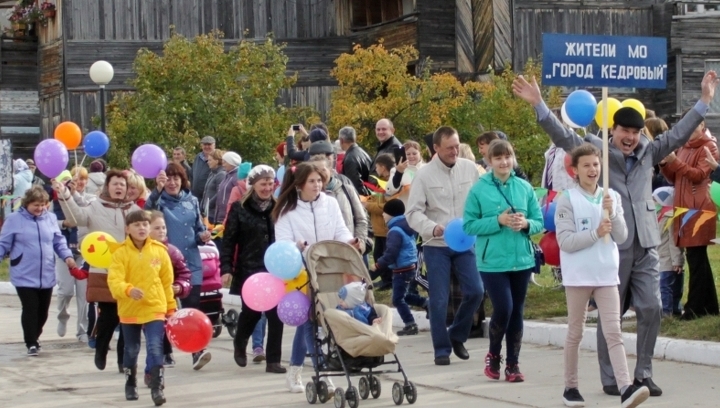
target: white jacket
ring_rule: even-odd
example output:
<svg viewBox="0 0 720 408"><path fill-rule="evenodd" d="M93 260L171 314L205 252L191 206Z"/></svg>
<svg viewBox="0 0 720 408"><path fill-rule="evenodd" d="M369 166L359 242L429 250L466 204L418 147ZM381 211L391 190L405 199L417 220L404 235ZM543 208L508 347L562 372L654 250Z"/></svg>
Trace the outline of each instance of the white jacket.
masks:
<svg viewBox="0 0 720 408"><path fill-rule="evenodd" d="M306 241L308 246L320 241L333 240L349 243L354 238L346 226L338 204L334 198L322 193L314 202L306 202L298 200L296 208L279 217L275 226L275 241Z"/></svg>
<svg viewBox="0 0 720 408"><path fill-rule="evenodd" d="M405 191L402 191L405 186L410 186L417 172L425 163L421 160L416 166L408 165L402 177L399 187L395 188L392 182L396 172L396 168L392 168L387 184L386 193L386 197L390 197L400 193L399 198L407 207L409 192Z"/></svg>

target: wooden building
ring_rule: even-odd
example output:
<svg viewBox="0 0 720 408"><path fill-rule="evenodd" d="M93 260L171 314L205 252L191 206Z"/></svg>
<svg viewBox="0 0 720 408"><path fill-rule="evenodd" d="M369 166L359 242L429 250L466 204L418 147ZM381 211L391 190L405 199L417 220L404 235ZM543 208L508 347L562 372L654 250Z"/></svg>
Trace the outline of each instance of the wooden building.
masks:
<svg viewBox="0 0 720 408"><path fill-rule="evenodd" d="M39 141L40 132L39 128L40 116L38 106L38 69L37 54L38 46L37 42L29 41L18 42L3 35L0 39L0 138L10 140L18 157L30 157L35 144Z"/></svg>

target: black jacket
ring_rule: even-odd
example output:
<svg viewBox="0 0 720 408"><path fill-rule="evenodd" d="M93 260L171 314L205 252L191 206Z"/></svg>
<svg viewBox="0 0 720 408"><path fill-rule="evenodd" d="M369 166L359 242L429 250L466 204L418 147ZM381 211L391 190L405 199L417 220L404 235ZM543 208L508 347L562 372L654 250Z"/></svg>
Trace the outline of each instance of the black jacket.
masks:
<svg viewBox="0 0 720 408"><path fill-rule="evenodd" d="M379 155L384 154L389 154L394 155L394 151L396 147L402 146L402 143L393 135L383 142L378 145L378 149L376 154L373 159L373 163L371 169L371 173L375 173L375 161Z"/></svg>
<svg viewBox="0 0 720 408"><path fill-rule="evenodd" d="M226 220L226 224L223 236L221 256L221 274L233 274L233 278L230 288L230 293L239 295L243 282L251 275L265 269L264 262L265 251L275 240L274 225L272 221L271 213L275 205L274 201L265 211L261 210L253 198L249 198L244 205L239 201L232 204Z"/></svg>
<svg viewBox="0 0 720 408"><path fill-rule="evenodd" d="M354 143L346 152L343 162L343 173L352 183L359 195L369 195L369 192L363 183L369 181L370 171L372 164L372 160L367 152L364 151L361 147Z"/></svg>

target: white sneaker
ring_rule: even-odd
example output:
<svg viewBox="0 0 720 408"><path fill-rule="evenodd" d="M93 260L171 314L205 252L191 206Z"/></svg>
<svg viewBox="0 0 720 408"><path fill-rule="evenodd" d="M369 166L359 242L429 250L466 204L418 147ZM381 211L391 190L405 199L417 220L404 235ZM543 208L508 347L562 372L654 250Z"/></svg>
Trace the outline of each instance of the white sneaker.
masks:
<svg viewBox="0 0 720 408"><path fill-rule="evenodd" d="M57 333L59 337L64 337L66 334L67 324L67 320L59 320L58 323L57 329Z"/></svg>
<svg viewBox="0 0 720 408"><path fill-rule="evenodd" d="M335 390L335 386L333 382L332 381L331 377L325 377L324 380L326 382L328 390L328 394L330 395L334 394Z"/></svg>
<svg viewBox="0 0 720 408"><path fill-rule="evenodd" d="M301 373L302 371L302 366L290 366L286 376L286 384L288 388L291 393L300 393L304 392L304 387L302 383Z"/></svg>
<svg viewBox="0 0 720 408"><path fill-rule="evenodd" d="M83 334L79 336L78 337L78 341L84 343L88 343L88 336L87 334Z"/></svg>

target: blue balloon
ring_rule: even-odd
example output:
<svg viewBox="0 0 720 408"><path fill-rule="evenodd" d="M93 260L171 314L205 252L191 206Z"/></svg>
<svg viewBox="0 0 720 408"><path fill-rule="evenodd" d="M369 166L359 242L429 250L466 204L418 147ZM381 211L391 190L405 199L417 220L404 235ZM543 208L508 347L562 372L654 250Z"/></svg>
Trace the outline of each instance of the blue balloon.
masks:
<svg viewBox="0 0 720 408"><path fill-rule="evenodd" d="M588 126L594 120L597 109L597 102L594 96L589 92L585 90L576 90L569 95L565 103L566 111L567 115L571 121L581 127Z"/></svg>
<svg viewBox="0 0 720 408"><path fill-rule="evenodd" d="M280 193L285 173L285 167L286 166L282 165L277 169L276 176L276 180L277 180L279 184L274 193L275 198L278 198Z"/></svg>
<svg viewBox="0 0 720 408"><path fill-rule="evenodd" d="M264 258L265 266L269 273L283 280L288 280L293 279L298 276L303 265L302 254L294 242L288 241L277 241L268 247L265 253Z"/></svg>
<svg viewBox="0 0 720 408"><path fill-rule="evenodd" d="M556 230L555 222L556 204L557 203L553 202L548 205L540 207L543 215L544 227L548 232L555 232Z"/></svg>
<svg viewBox="0 0 720 408"><path fill-rule="evenodd" d="M467 235L463 230L463 220L460 218L456 218L449 222L446 227L444 233L444 239L450 249L459 252L463 252L472 248L476 240L476 236Z"/></svg>
<svg viewBox="0 0 720 408"><path fill-rule="evenodd" d="M83 147L86 154L91 157L95 158L100 157L107 153L109 149L110 143L108 136L104 133L96 130L91 132L87 134L83 140Z"/></svg>

